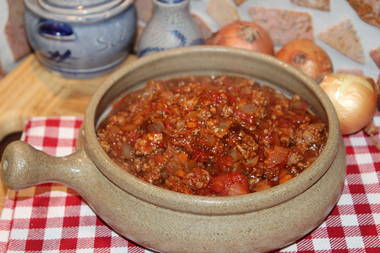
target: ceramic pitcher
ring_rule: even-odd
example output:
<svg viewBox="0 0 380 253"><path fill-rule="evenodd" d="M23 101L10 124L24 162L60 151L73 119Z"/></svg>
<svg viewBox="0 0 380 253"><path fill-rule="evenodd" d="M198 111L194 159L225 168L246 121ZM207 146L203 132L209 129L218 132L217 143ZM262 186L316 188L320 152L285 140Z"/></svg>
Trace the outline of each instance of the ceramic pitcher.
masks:
<svg viewBox="0 0 380 253"><path fill-rule="evenodd" d="M143 33L137 47L138 56L143 56L155 52L167 49L174 48L197 45L203 44L204 40L200 32L198 27L193 20L189 10L189 0L153 0L154 5L154 9L152 17L144 29Z"/></svg>

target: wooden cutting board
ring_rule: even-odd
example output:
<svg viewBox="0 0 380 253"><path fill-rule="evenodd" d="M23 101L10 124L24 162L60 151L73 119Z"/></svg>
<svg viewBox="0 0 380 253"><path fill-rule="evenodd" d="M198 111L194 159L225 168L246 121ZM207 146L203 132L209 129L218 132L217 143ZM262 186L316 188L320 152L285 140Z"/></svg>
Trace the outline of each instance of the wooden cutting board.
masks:
<svg viewBox="0 0 380 253"><path fill-rule="evenodd" d="M40 64L33 53L24 59L20 64L0 81L0 141L9 134L22 131L25 123L30 117L37 116L79 116L83 115L91 96L96 90L105 80L122 73L127 66L137 58L133 55L129 56L119 67L112 72L103 76L97 78L84 80L76 80L66 79L49 71ZM4 196L6 191L0 179L0 210L2 209Z"/></svg>

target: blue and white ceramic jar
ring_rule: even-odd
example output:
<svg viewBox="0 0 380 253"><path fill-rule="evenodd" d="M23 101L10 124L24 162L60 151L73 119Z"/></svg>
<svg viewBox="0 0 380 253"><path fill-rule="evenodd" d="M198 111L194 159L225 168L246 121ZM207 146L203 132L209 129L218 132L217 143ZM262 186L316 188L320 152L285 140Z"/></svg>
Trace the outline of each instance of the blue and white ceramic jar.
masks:
<svg viewBox="0 0 380 253"><path fill-rule="evenodd" d="M189 0L153 0L154 5L154 9L152 17L144 29L137 47L138 56L143 56L155 52L167 49L204 44L204 40L200 32L198 27L193 20L189 10Z"/></svg>
<svg viewBox="0 0 380 253"><path fill-rule="evenodd" d="M67 78L80 79L91 78L102 75L112 70L125 59L128 55L135 37L137 22L137 15L133 0L24 0L26 5L25 18L26 29L29 41L41 63L49 69Z"/></svg>

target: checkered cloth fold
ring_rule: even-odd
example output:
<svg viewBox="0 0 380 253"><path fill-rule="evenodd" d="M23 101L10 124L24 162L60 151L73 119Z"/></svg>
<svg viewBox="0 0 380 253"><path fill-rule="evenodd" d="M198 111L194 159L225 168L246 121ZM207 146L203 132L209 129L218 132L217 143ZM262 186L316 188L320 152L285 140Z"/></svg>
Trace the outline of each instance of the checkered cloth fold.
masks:
<svg viewBox="0 0 380 253"><path fill-rule="evenodd" d="M47 183L16 192L9 190L4 203L4 208L0 217L0 252L129 252L133 253L151 252L139 246L117 234L99 219L75 191L62 185L53 183ZM338 203L324 223L302 239L279 252L380 252L380 153L362 131L356 134L344 137L347 154L347 176L343 193ZM82 120L78 117L34 117L28 121L22 135L22 139L40 150L54 156L65 156L75 151L76 139ZM375 125L380 126L380 112L374 119Z"/></svg>

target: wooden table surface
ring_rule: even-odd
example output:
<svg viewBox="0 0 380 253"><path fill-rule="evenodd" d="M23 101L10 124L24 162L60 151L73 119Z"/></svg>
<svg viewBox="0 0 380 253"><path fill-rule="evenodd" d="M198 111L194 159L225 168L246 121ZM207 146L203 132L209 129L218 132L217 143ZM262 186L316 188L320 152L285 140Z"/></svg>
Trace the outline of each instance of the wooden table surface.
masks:
<svg viewBox="0 0 380 253"><path fill-rule="evenodd" d="M0 81L0 141L9 134L22 131L25 123L30 117L37 116L79 116L83 114L92 95L95 91L105 80L118 75L125 69L128 64L137 58L133 55L129 56L119 67L112 72L103 76L94 79L78 80L65 79L49 71L40 64L33 53L27 57L13 70ZM0 180L0 211L2 208L6 188Z"/></svg>

